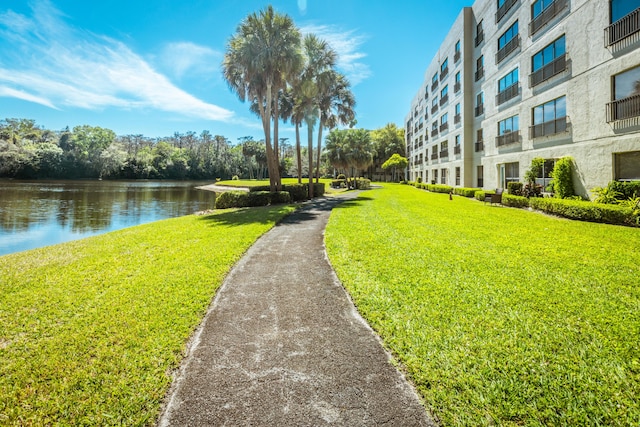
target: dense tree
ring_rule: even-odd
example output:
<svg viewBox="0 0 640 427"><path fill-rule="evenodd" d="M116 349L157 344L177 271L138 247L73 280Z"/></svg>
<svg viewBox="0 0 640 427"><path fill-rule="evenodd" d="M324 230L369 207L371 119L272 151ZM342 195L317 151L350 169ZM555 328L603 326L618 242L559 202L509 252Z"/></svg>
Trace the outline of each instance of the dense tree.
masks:
<svg viewBox="0 0 640 427"><path fill-rule="evenodd" d="M326 156L331 165L337 169L346 173L347 177L355 179L360 171L365 169L372 163L374 150L371 141L370 132L364 129L346 129L344 130L332 130L327 137L326 144Z"/></svg>
<svg viewBox="0 0 640 427"><path fill-rule="evenodd" d="M374 167L378 166L382 168L382 164L396 154L404 158L406 151L404 137L404 130L393 123L388 123L385 127L371 131L371 136L375 150L374 159ZM388 169L383 168L385 171L385 181L386 179L386 170Z"/></svg>
<svg viewBox="0 0 640 427"><path fill-rule="evenodd" d="M386 171L388 169L392 169L393 173L392 175L392 179L394 182L398 180L397 173L399 171L406 169L408 165L408 158L403 157L396 153L394 153L390 158L383 163L381 167Z"/></svg>

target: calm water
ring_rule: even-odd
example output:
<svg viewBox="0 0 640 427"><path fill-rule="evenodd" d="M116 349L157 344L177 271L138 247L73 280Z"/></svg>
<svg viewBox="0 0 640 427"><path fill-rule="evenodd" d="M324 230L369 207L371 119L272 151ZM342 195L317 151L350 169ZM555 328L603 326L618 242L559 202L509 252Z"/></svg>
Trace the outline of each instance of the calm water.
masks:
<svg viewBox="0 0 640 427"><path fill-rule="evenodd" d="M157 220L191 214L197 211L214 208L215 194L209 191L195 189L203 182L125 181L0 181L0 256L16 252L68 241Z"/></svg>

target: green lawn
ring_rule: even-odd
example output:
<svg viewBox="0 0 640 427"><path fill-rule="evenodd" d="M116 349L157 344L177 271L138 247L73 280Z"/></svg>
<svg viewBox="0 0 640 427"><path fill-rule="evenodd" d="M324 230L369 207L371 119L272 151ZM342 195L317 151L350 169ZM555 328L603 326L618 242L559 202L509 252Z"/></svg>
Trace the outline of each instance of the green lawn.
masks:
<svg viewBox="0 0 640 427"><path fill-rule="evenodd" d="M359 200L346 202L333 212L326 233L327 250L335 269L360 310L405 368L434 414L447 426L508 425L613 425L640 426L640 229L564 220L528 211L485 205L479 201L428 192L403 185L386 185L381 189L364 192Z"/></svg>
<svg viewBox="0 0 640 427"><path fill-rule="evenodd" d="M265 208L225 211L206 216L190 216L156 222L60 245L0 257L0 425L153 425L159 413L161 402L172 380L172 370L179 365L188 339L201 320L215 292L230 268L256 239L293 208L284 205Z"/></svg>

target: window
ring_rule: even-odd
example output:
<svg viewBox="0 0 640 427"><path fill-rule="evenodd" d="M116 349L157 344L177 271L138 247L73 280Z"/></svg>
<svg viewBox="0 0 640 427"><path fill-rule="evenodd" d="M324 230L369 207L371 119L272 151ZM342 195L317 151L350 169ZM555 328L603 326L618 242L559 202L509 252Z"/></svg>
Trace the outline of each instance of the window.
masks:
<svg viewBox="0 0 640 427"><path fill-rule="evenodd" d="M481 79L484 75L484 59L482 54L477 60L476 63L476 67L475 80L477 81Z"/></svg>
<svg viewBox="0 0 640 427"><path fill-rule="evenodd" d="M432 136L434 136L438 134L438 122L437 120L432 123L431 137Z"/></svg>
<svg viewBox="0 0 640 427"><path fill-rule="evenodd" d="M431 112L432 114L436 112L438 108L438 98L436 95L432 100Z"/></svg>
<svg viewBox="0 0 640 427"><path fill-rule="evenodd" d="M458 103L455 105L455 109L454 122L455 124L459 123L461 119L461 105L462 104Z"/></svg>
<svg viewBox="0 0 640 427"><path fill-rule="evenodd" d="M460 40L458 40L455 45L454 52L454 62L456 62L460 59L461 55L461 47Z"/></svg>
<svg viewBox="0 0 640 427"><path fill-rule="evenodd" d="M566 69L566 44L565 35L563 35L532 56L532 73L530 77L530 86L533 87L543 82L560 73Z"/></svg>
<svg viewBox="0 0 640 427"><path fill-rule="evenodd" d="M482 165L478 165L477 168L477 187L482 188L483 186L483 167Z"/></svg>
<svg viewBox="0 0 640 427"><path fill-rule="evenodd" d="M519 182L519 162L515 162L511 163L507 163L503 165L504 171L504 177L503 184L504 182L504 187L508 187L508 182Z"/></svg>
<svg viewBox="0 0 640 427"><path fill-rule="evenodd" d="M458 186L460 185L461 173L460 167L456 167L455 170L455 185Z"/></svg>
<svg viewBox="0 0 640 427"><path fill-rule="evenodd" d="M567 127L566 114L566 96L561 97L553 100L533 108L533 125L530 130L530 137L533 138L560 133L565 131Z"/></svg>
<svg viewBox="0 0 640 427"><path fill-rule="evenodd" d="M436 169L435 168L432 172L433 178L433 182L434 184L437 183L438 179L438 170Z"/></svg>
<svg viewBox="0 0 640 427"><path fill-rule="evenodd" d="M532 9L532 16L534 19L538 17L541 13L554 3L554 0L538 0L533 3L531 7Z"/></svg>
<svg viewBox="0 0 640 427"><path fill-rule="evenodd" d="M636 33L640 32L640 8L637 0L610 0L610 21L611 25L605 29L605 46L611 46L619 42Z"/></svg>
<svg viewBox="0 0 640 427"><path fill-rule="evenodd" d="M456 71L454 82L454 92L456 93L460 91L461 87L461 73L459 70L457 73Z"/></svg>
<svg viewBox="0 0 640 427"><path fill-rule="evenodd" d="M440 104L441 106L447 102L448 100L448 85L445 85L442 89L440 93Z"/></svg>
<svg viewBox="0 0 640 427"><path fill-rule="evenodd" d="M447 184L448 178L448 169L443 169L445 168L441 169L441 184Z"/></svg>
<svg viewBox="0 0 640 427"><path fill-rule="evenodd" d="M498 23L507 13L518 1L519 0L498 0L497 10L496 15L496 23Z"/></svg>
<svg viewBox="0 0 640 427"><path fill-rule="evenodd" d="M448 141L443 141L440 145L440 152L439 154L440 158L444 158L448 157Z"/></svg>
<svg viewBox="0 0 640 427"><path fill-rule="evenodd" d="M456 135L454 141L454 154L460 154L461 150L461 148L460 143L461 139L460 135Z"/></svg>
<svg viewBox="0 0 640 427"><path fill-rule="evenodd" d="M634 151L632 152L618 153L614 154L615 172L615 180L640 180L640 151Z"/></svg>
<svg viewBox="0 0 640 427"><path fill-rule="evenodd" d="M639 66L618 74L613 77L613 87L612 92L614 101L607 105L607 121L610 122L640 116L640 66Z"/></svg>
<svg viewBox="0 0 640 427"><path fill-rule="evenodd" d="M475 116L477 117L483 114L484 112L484 94L485 93L481 92L477 94L476 99Z"/></svg>
<svg viewBox="0 0 640 427"><path fill-rule="evenodd" d="M637 0L610 0L610 23L614 23L626 16L632 12L639 7Z"/></svg>
<svg viewBox="0 0 640 427"><path fill-rule="evenodd" d="M498 147L519 142L519 116L515 115L498 122L497 126L498 128L498 135L496 138L496 144Z"/></svg>
<svg viewBox="0 0 640 427"><path fill-rule="evenodd" d="M518 68L516 68L510 72L503 77L498 81L498 94L496 100L497 105L500 105L508 100L513 98L519 94Z"/></svg>
<svg viewBox="0 0 640 427"><path fill-rule="evenodd" d="M477 23L476 28L475 47L479 46L480 44L484 39L483 25L483 21L481 19L481 21Z"/></svg>
<svg viewBox="0 0 640 427"><path fill-rule="evenodd" d="M448 129L448 113L444 113L440 118L440 129L439 127L440 132L442 132Z"/></svg>
<svg viewBox="0 0 640 427"><path fill-rule="evenodd" d="M438 85L438 74L437 72L433 75L432 79L431 90L433 91Z"/></svg>
<svg viewBox="0 0 640 427"><path fill-rule="evenodd" d="M499 37L498 42L498 51L496 55L496 63L501 62L507 55L515 50L519 45L518 25L518 21L515 21L513 25L510 27Z"/></svg>
<svg viewBox="0 0 640 427"><path fill-rule="evenodd" d="M442 80L445 78L448 73L448 58L446 58L441 65L441 71L440 80Z"/></svg>
<svg viewBox="0 0 640 427"><path fill-rule="evenodd" d="M534 34L546 25L564 9L568 6L568 0L535 0L531 6L531 21L529 25L529 30L530 36Z"/></svg>
<svg viewBox="0 0 640 427"><path fill-rule="evenodd" d="M475 143L475 152L478 152L483 151L484 147L483 136L483 129L481 128L477 130L477 139Z"/></svg>

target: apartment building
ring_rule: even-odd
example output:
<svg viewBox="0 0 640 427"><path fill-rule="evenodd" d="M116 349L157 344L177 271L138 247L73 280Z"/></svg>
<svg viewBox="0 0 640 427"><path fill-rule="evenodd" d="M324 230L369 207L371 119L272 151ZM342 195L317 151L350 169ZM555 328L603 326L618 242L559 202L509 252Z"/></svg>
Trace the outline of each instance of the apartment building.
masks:
<svg viewBox="0 0 640 427"><path fill-rule="evenodd" d="M506 187L508 182L522 180L534 157L545 158L545 169L537 182L548 185L555 160L570 155L575 161L574 185L577 193L587 197L592 188L605 185L611 180L640 179L640 2L635 0L478 0L461 11L427 69L420 89L413 99L405 124L405 133L410 179L459 186L489 188Z"/></svg>

